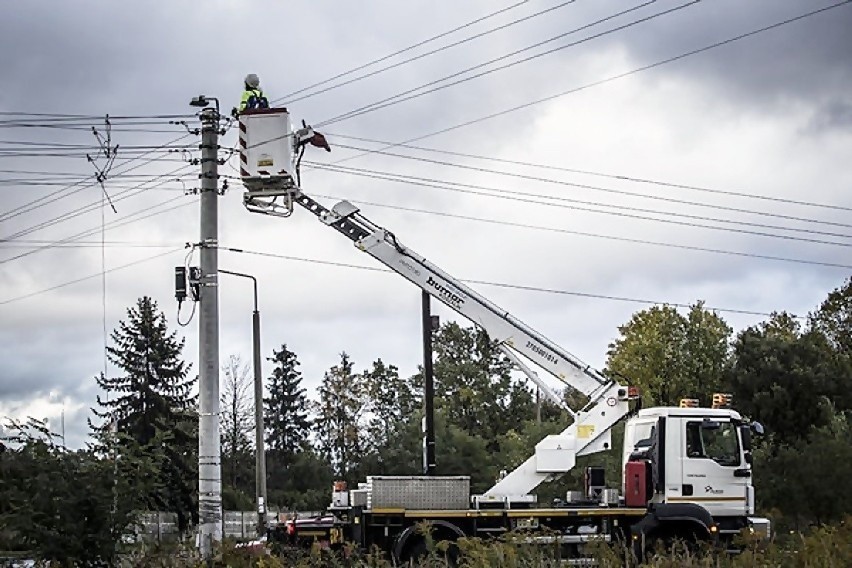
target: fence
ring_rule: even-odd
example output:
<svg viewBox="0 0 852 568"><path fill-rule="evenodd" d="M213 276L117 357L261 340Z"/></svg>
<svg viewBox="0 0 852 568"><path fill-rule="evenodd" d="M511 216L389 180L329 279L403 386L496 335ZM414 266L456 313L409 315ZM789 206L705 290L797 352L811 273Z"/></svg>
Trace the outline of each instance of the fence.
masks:
<svg viewBox="0 0 852 568"><path fill-rule="evenodd" d="M136 534L137 539L162 541L176 539L178 535L177 519L175 514L163 512L144 512L139 514L139 528ZM243 540L257 538L257 513L253 511L223 511L223 536ZM282 521L287 515L295 514L301 517L319 516L321 512L281 512L280 517ZM270 510L267 514L267 525L278 523L279 517L279 512Z"/></svg>

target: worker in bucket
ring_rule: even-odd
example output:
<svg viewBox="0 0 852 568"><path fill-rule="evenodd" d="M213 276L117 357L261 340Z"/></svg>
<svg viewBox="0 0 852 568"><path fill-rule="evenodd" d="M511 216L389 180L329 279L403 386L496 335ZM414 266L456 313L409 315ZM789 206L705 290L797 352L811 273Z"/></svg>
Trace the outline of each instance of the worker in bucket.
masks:
<svg viewBox="0 0 852 568"><path fill-rule="evenodd" d="M263 108L269 108L269 103L260 86L260 82L259 77L255 74L248 74L244 80L245 88L240 102L239 113L248 109Z"/></svg>

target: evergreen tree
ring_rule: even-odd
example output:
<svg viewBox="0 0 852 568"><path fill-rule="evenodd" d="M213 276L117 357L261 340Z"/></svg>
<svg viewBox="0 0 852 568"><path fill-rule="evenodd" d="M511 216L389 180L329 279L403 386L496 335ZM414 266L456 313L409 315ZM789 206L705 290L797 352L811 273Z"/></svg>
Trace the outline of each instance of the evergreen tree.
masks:
<svg viewBox="0 0 852 568"><path fill-rule="evenodd" d="M177 513L180 531L186 530L191 522L197 520L195 501L197 473L197 419L194 411L197 398L191 392L196 380L188 377L189 367L181 358L185 340L178 340L175 332L169 332L164 315L150 297L139 298L135 307L127 309L127 317L111 335L113 345L107 348L108 359L123 372L117 377L96 377L97 385L109 394L108 398L96 397L100 410L93 409L95 416L104 420L101 425L92 427L99 436L115 425L118 432L150 455L157 456L157 465L159 488L149 495L149 507Z"/></svg>
<svg viewBox="0 0 852 568"><path fill-rule="evenodd" d="M309 406L305 390L301 385L302 379L297 356L283 344L279 350L273 350L273 357L269 359L274 365L269 381L269 396L264 399L264 410L266 433L268 488L270 502L288 508L304 507L306 502L316 505L316 498L307 497L305 492L311 490L327 494L330 475L327 465L310 451L309 437L310 433Z"/></svg>
<svg viewBox="0 0 852 568"><path fill-rule="evenodd" d="M286 457L291 457L309 446L308 439L311 425L308 415L308 402L305 389L301 386L302 378L298 369L299 363L296 355L283 343L279 350L273 350L273 357L269 359L275 364L269 383L269 396L264 399L265 425L267 430L266 437L267 448L275 451Z"/></svg>

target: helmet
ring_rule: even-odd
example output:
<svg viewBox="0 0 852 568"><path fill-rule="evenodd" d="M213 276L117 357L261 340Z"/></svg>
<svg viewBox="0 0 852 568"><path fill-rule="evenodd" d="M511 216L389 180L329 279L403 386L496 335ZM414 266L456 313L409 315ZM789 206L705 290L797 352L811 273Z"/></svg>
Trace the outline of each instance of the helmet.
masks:
<svg viewBox="0 0 852 568"><path fill-rule="evenodd" d="M248 74L244 80L245 84L252 88L258 88L260 84L259 77L255 74Z"/></svg>

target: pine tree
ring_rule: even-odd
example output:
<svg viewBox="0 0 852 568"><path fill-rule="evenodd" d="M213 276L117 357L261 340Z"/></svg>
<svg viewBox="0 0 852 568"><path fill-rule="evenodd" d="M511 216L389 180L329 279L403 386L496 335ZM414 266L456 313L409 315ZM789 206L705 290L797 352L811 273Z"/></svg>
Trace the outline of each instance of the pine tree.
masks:
<svg viewBox="0 0 852 568"><path fill-rule="evenodd" d="M93 409L94 414L105 422L93 428L96 434L104 433L114 425L119 432L158 460L158 489L150 495L149 507L177 513L181 531L198 518L195 504L197 451L197 420L194 413L196 398L191 392L196 380L188 377L189 367L181 358L185 340L178 340L175 332L169 332L164 315L149 296L138 299L136 306L127 310L127 317L110 336L114 345L107 348L108 360L122 371L121 376L111 377L101 376L96 378L98 386L109 394L107 398L96 397L100 410Z"/></svg>
<svg viewBox="0 0 852 568"><path fill-rule="evenodd" d="M269 359L275 364L269 383L269 397L264 399L265 424L267 429L266 440L267 448L279 453L283 457L290 457L307 448L311 424L308 415L308 402L305 389L301 385L302 377L298 369L299 363L296 355L283 343L279 350L273 350L273 357Z"/></svg>

